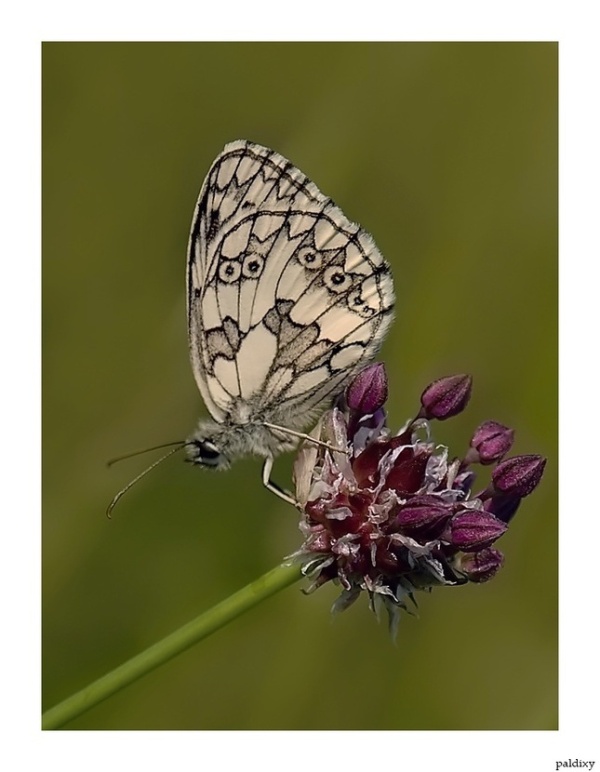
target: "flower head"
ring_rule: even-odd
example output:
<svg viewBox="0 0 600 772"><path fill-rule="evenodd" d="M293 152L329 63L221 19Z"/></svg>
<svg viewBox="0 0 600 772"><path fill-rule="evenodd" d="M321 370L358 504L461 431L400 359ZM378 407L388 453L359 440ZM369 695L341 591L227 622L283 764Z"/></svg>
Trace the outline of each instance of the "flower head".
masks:
<svg viewBox="0 0 600 772"><path fill-rule="evenodd" d="M341 450L306 443L300 450L294 466L296 494L303 511L300 527L305 541L294 557L302 561L304 571L312 580L309 592L329 581L339 583L343 590L333 610L347 608L363 591L368 593L374 611L382 604L389 612L391 628L395 630L401 609L406 609L416 589L430 589L434 586L486 582L502 567L503 555L492 546L503 535L522 498L532 492L542 477L545 460L538 456L520 456L500 462L492 472L492 483L477 494L472 493L475 479L472 464L494 464L509 450L514 435L511 429L492 421L478 427L463 458L450 458L448 449L432 441L430 420L444 420L464 410L471 391L471 377L464 375L447 377L434 382L423 391L420 413L395 435L388 429L383 405L387 394L387 379L383 365L377 364L364 369L347 388L344 408L335 407L322 417L314 438Z"/></svg>

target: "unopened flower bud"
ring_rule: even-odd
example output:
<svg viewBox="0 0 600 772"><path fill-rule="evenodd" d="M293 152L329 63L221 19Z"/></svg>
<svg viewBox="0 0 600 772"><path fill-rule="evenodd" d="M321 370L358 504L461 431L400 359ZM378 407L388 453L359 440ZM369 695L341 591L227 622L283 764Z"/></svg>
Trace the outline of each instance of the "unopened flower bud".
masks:
<svg viewBox="0 0 600 772"><path fill-rule="evenodd" d="M401 507L394 520L394 526L409 535L418 533L438 531L452 515L452 506L435 496L417 496Z"/></svg>
<svg viewBox="0 0 600 772"><path fill-rule="evenodd" d="M444 420L461 412L466 406L470 397L472 382L471 376L462 374L439 379L430 384L421 395L422 410L421 415L428 419L435 418L439 420Z"/></svg>
<svg viewBox="0 0 600 772"><path fill-rule="evenodd" d="M383 363L375 363L361 370L347 388L346 397L349 408L363 415L373 414L384 405L388 394L387 377Z"/></svg>
<svg viewBox="0 0 600 772"><path fill-rule="evenodd" d="M462 555L459 566L462 573L464 573L471 582L480 583L486 582L494 576L502 566L504 562L504 557L501 552L493 548L488 548L475 552Z"/></svg>
<svg viewBox="0 0 600 772"><path fill-rule="evenodd" d="M492 480L495 490L501 493L508 493L522 497L529 495L537 486L541 479L546 462L544 457L537 455L523 455L507 459L499 464L492 473Z"/></svg>
<svg viewBox="0 0 600 772"><path fill-rule="evenodd" d="M471 440L470 445L478 454L478 462L485 465L499 461L510 449L512 445L515 431L503 425L494 421L487 421L480 425L475 432Z"/></svg>
<svg viewBox="0 0 600 772"><path fill-rule="evenodd" d="M489 546L501 536L507 529L507 525L489 513L482 510L461 510L450 522L443 536L455 547L465 551L477 551Z"/></svg>

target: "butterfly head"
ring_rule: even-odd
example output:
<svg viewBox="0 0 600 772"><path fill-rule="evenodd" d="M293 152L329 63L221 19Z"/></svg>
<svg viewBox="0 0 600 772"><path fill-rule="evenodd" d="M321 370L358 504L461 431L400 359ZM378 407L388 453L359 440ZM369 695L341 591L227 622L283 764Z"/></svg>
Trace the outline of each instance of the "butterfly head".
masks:
<svg viewBox="0 0 600 772"><path fill-rule="evenodd" d="M195 437L187 441L185 447L188 461L202 466L219 470L224 470L228 468L230 464L229 459L223 454L212 440L207 438Z"/></svg>

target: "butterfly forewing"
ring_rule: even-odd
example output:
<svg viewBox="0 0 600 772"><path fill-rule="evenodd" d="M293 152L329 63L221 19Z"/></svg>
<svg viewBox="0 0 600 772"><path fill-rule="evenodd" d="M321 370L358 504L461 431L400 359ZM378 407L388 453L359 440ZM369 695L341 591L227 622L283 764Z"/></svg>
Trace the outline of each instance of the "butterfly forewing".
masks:
<svg viewBox="0 0 600 772"><path fill-rule="evenodd" d="M321 404L334 398L354 372L372 358L393 318L394 292L389 268L369 235L354 223L301 172L279 154L251 142L239 141L227 145L208 173L196 207L188 251L188 311L190 352L195 378L210 413L219 423L225 420L234 405L247 404L253 412L249 419L261 417L293 427L305 425Z"/></svg>

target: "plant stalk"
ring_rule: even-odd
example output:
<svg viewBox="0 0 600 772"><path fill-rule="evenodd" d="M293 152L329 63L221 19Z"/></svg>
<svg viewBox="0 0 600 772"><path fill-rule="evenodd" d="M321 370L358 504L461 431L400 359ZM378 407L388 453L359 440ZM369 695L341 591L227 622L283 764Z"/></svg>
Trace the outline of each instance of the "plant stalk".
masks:
<svg viewBox="0 0 600 772"><path fill-rule="evenodd" d="M302 577L300 565L281 565L267 573L147 649L47 711L42 715L42 729L57 729L187 649L269 597L298 581Z"/></svg>

